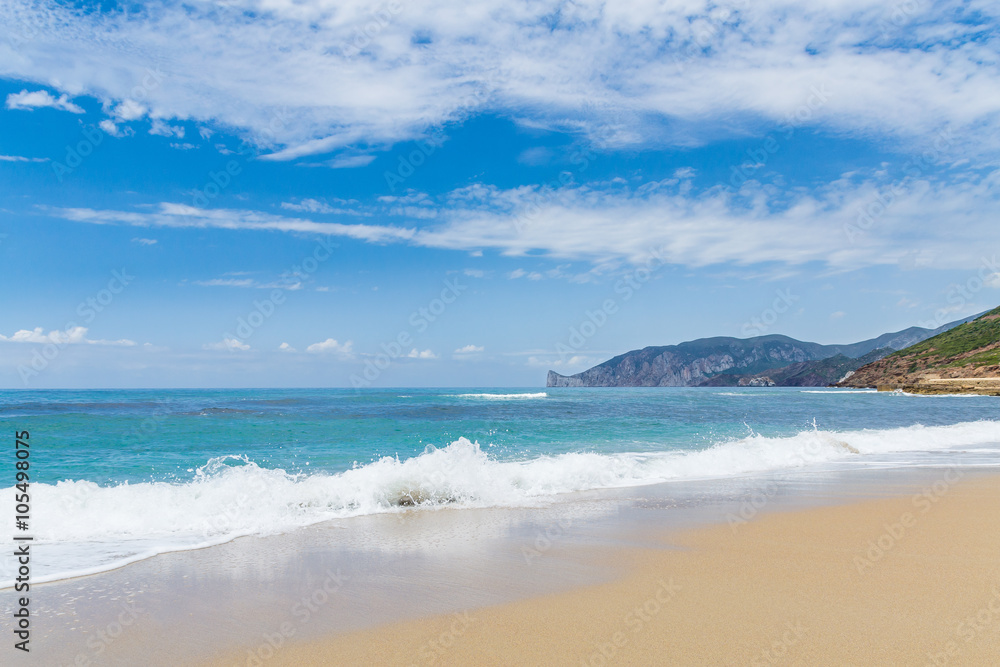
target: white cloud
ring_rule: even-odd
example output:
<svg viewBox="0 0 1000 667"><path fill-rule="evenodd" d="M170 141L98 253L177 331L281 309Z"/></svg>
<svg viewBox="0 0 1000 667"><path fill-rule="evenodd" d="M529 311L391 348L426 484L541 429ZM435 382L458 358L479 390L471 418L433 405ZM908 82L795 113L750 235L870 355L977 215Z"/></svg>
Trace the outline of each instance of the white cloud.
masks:
<svg viewBox="0 0 1000 667"><path fill-rule="evenodd" d="M543 147L535 147L522 151L518 158L518 162L532 166L536 166L543 165L551 161L553 154L550 148Z"/></svg>
<svg viewBox="0 0 1000 667"><path fill-rule="evenodd" d="M17 331L9 337L0 335L0 342L47 344L52 343L59 345L70 345L83 344L105 346L136 346L135 342L128 339L111 340L97 339L87 339L88 327L76 326L63 331L55 330L45 333L42 327L37 327L31 330L22 329Z"/></svg>
<svg viewBox="0 0 1000 667"><path fill-rule="evenodd" d="M360 210L360 203L355 200L345 200L341 199L325 200L320 200L313 198L307 198L296 202L281 202L281 208L298 212L366 216L371 215L369 211ZM331 205L330 201L334 202L336 206Z"/></svg>
<svg viewBox="0 0 1000 667"><path fill-rule="evenodd" d="M376 159L376 155L342 155L334 158L323 163L324 165L334 169L351 168L357 168L366 166Z"/></svg>
<svg viewBox="0 0 1000 667"><path fill-rule="evenodd" d="M620 185L567 187L555 190L526 186L505 190L490 186L467 188L442 196L439 222L418 227L320 222L248 210L195 208L184 204L161 203L158 211L139 210L43 209L65 219L96 224L122 224L146 227L210 227L234 230L302 232L345 237L378 244L396 242L425 247L468 251L475 248L492 248L507 256L541 255L590 262L598 273L628 263L635 265L652 262L695 267L726 263L744 264L775 263L793 267L816 261L836 270L905 262L906 258L932 256L934 268L963 268L980 264L983 248L1000 247L1000 231L995 224L995 212L1000 206L1000 172L994 171L950 172L945 178L909 177L889 184L886 175L853 173L809 190L790 190L748 180L739 190L721 186L695 191L675 179L629 187ZM518 268L506 274L510 279L581 278L560 270L545 274ZM286 206L324 211L331 205L314 199ZM893 195L888 208L878 202L891 188ZM865 210L875 211L874 217L866 217Z"/></svg>
<svg viewBox="0 0 1000 667"><path fill-rule="evenodd" d="M19 93L10 93L6 99L6 105L7 109L32 110L38 108L52 108L78 114L86 113L83 108L69 101L69 97L65 94L55 97L45 90L31 91L23 90Z"/></svg>
<svg viewBox="0 0 1000 667"><path fill-rule="evenodd" d="M279 350L287 352L296 352L296 349L290 345L286 342L282 342L279 346Z"/></svg>
<svg viewBox="0 0 1000 667"><path fill-rule="evenodd" d="M1000 272L995 272L986 276L983 281L984 286L996 289L1000 289Z"/></svg>
<svg viewBox="0 0 1000 667"><path fill-rule="evenodd" d="M148 110L147 107L141 104L130 97L127 97L118 104L114 110L114 115L118 120L126 122L139 119L145 116ZM154 127L156 127L156 121L154 121Z"/></svg>
<svg viewBox="0 0 1000 667"><path fill-rule="evenodd" d="M158 240L154 239L136 237L130 240L134 243L137 243L141 245L148 246L154 245L158 243Z"/></svg>
<svg viewBox="0 0 1000 667"><path fill-rule="evenodd" d="M419 351L415 348L408 353L407 357L417 359L436 359L437 355L430 349L426 349L422 351Z"/></svg>
<svg viewBox="0 0 1000 667"><path fill-rule="evenodd" d="M100 129L107 134L114 137L123 137L126 133L121 130L115 122L109 119L104 119L98 124Z"/></svg>
<svg viewBox="0 0 1000 667"><path fill-rule="evenodd" d="M835 321L843 318L847 314L843 311L836 311L831 313L829 317L831 321Z"/></svg>
<svg viewBox="0 0 1000 667"><path fill-rule="evenodd" d="M979 0L918 3L898 22L898 6L872 0L791 4L788 0L721 3L698 0L663 4L642 0L562 2L558 0L486 0L472 4L446 0L410 0L358 48L354 40L374 21L371 4L242 0L225 3L150 1L141 13L77 12L72 5L11 0L0 4L0 24L42 26L30 40L0 47L0 77L56 83L68 93L96 95L123 121L149 115L243 129L249 137L272 137L278 160L358 146L377 146L425 135L428 130L488 108L533 127L558 127L587 135L597 145L690 144L741 131L763 119L776 123L787 119L863 136L879 134L917 145L947 125L964 134L953 150L996 151L1000 142L1000 77L992 35L997 25L997 5ZM153 68L163 65L163 84L146 91L141 103L123 104Z"/></svg>
<svg viewBox="0 0 1000 667"><path fill-rule="evenodd" d="M478 346L471 344L464 346L459 348L454 351L455 354L468 354L479 353L484 351L484 346Z"/></svg>
<svg viewBox="0 0 1000 667"><path fill-rule="evenodd" d="M183 139L185 135L185 129L180 126L172 126L160 119L154 119L149 130L149 134L168 137L175 137L179 139Z"/></svg>
<svg viewBox="0 0 1000 667"><path fill-rule="evenodd" d="M240 279L234 278L222 278L203 281L195 281L195 284L213 287L219 286L226 287L252 287L256 286L256 281L249 278Z"/></svg>
<svg viewBox="0 0 1000 667"><path fill-rule="evenodd" d="M306 353L319 354L332 354L344 359L349 359L354 358L353 341L347 341L342 344L335 339L329 338L324 341L309 345L306 349Z"/></svg>
<svg viewBox="0 0 1000 667"><path fill-rule="evenodd" d="M320 223L298 218L291 218L253 211L229 209L200 209L189 205L172 203L161 203L159 211L154 213L88 209L84 208L66 209L48 209L60 217L71 220L96 224L122 224L145 227L194 228L218 228L234 230L278 231L312 233L334 236L342 236L377 243L414 238L415 230L401 227L357 224Z"/></svg>
<svg viewBox="0 0 1000 667"><path fill-rule="evenodd" d="M207 350L236 351L246 351L250 349L250 345L241 341L240 339L225 337L222 341L214 343L206 344L202 347Z"/></svg>
<svg viewBox="0 0 1000 667"><path fill-rule="evenodd" d="M0 162L26 162L37 163L48 162L50 158L31 158L19 156L0 155Z"/></svg>

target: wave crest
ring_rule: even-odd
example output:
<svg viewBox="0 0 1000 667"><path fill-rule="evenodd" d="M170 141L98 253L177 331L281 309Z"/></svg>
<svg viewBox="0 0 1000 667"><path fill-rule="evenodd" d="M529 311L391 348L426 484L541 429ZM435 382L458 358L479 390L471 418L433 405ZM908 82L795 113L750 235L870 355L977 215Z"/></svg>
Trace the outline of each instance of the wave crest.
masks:
<svg viewBox="0 0 1000 667"><path fill-rule="evenodd" d="M39 572L39 581L103 567L113 567L154 553L205 546L252 534L273 534L334 518L397 511L407 508L525 506L549 502L555 495L584 490L634 486L674 480L712 478L790 468L892 452L927 451L1000 442L1000 422L984 421L945 426L835 432L812 429L785 438L753 435L698 450L606 454L579 452L514 461L494 459L477 444L463 437L443 448L428 447L423 453L403 461L390 456L337 474L296 474L261 467L243 455L212 458L185 483L153 482L102 487L86 480L33 485L34 535L38 544L48 544L51 572ZM0 506L12 506L14 488L0 489ZM4 525L0 538L10 541L12 528ZM0 587L14 577L0 570Z"/></svg>

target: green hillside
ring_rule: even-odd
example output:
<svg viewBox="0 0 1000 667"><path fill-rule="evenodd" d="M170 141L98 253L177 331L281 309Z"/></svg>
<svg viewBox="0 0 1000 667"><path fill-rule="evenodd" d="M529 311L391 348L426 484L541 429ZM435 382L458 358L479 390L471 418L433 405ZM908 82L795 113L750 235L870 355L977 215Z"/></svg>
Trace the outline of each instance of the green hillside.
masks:
<svg viewBox="0 0 1000 667"><path fill-rule="evenodd" d="M986 313L975 320L962 325L892 354L889 358L905 358L925 368L932 366L964 366L970 364L974 366L986 366L1000 363L1000 349L997 345L1000 341L1000 306Z"/></svg>
<svg viewBox="0 0 1000 667"><path fill-rule="evenodd" d="M973 320L898 351L880 360L857 369L849 378L839 384L846 387L875 387L889 389L897 388L920 393L976 393L1000 395L1000 306Z"/></svg>

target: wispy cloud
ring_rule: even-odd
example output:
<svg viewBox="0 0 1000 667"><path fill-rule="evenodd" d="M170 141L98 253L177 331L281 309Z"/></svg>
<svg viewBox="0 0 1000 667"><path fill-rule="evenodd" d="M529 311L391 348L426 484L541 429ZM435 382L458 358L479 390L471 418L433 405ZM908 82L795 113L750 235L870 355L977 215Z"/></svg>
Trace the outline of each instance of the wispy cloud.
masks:
<svg viewBox="0 0 1000 667"><path fill-rule="evenodd" d="M97 224L121 224L145 227L192 228L214 228L242 230L298 232L347 237L377 243L413 239L414 230L401 227L357 224L323 223L297 218L291 218L248 210L220 209L200 209L188 205L163 202L155 213L77 208L43 209L59 217L73 221Z"/></svg>
<svg viewBox="0 0 1000 667"><path fill-rule="evenodd" d="M266 2L249 22L244 11L258 3L177 3L153 0L138 13L79 12L71 5L12 0L0 4L0 23L45 25L34 38L21 44L16 58L3 58L0 75L15 79L55 82L67 93L95 95L120 123L136 118L181 119L238 128L278 149L271 158L291 159L355 147L376 147L423 136L432 128L489 108L529 125L570 130L604 145L690 144L739 133L760 122L781 123L790 119L859 136L881 135L915 147L938 128L968 129L954 153L996 151L1000 142L1000 81L994 39L1000 9L983 1L916 3L898 20L894 7L875 0L802 4L778 0L720 3L697 0L685 3L516 1L485 0L472 6L451 0L411 0L369 39L360 58L354 39L374 18L364 4ZM165 82L135 104L126 103L148 69L164 63ZM79 111L73 103L44 91L26 92L33 104ZM329 166L360 164L361 156L333 158ZM811 90L829 91L821 105L810 104ZM412 40L433 25L430 40Z"/></svg>
<svg viewBox="0 0 1000 667"><path fill-rule="evenodd" d="M46 344L51 343L59 345L76 345L80 344L106 346L123 346L128 347L137 345L134 341L128 339L110 340L87 338L88 328L80 326L75 326L64 331L54 330L45 333L43 327L37 327L31 330L23 329L17 331L10 336L0 335L0 342Z"/></svg>
<svg viewBox="0 0 1000 667"><path fill-rule="evenodd" d="M251 349L250 345L238 339L226 337L221 341L203 345L203 349L209 350L228 351L232 352L243 351L247 351Z"/></svg>
<svg viewBox="0 0 1000 667"><path fill-rule="evenodd" d="M6 99L6 108L14 110L33 110L37 108L52 108L78 114L85 113L84 109L70 101L68 95L64 94L57 97L44 90L32 91L22 90L21 92L9 94Z"/></svg>
<svg viewBox="0 0 1000 667"><path fill-rule="evenodd" d="M202 286L219 287L254 287L256 283L252 278L241 279L229 278L227 279L214 279L203 281L196 281L194 283Z"/></svg>
<svg viewBox="0 0 1000 667"><path fill-rule="evenodd" d="M353 168L357 168L366 166L376 159L376 155L341 155L324 162L323 165L334 169Z"/></svg>
<svg viewBox="0 0 1000 667"><path fill-rule="evenodd" d="M392 243L466 251L490 247L510 256L538 255L586 261L596 267L657 262L694 267L726 263L742 265L773 263L794 267L815 261L837 270L898 263L914 253L932 257L933 268L959 268L977 264L984 248L1000 246L1000 232L993 221L1000 201L1000 170L983 173L970 171L941 178L908 178L894 183L891 205L880 205L888 186L884 177L855 173L809 191L780 189L750 180L737 191L719 186L695 191L675 179L629 187L576 186L547 191L540 187L522 187L506 190L485 186L445 195L434 205L439 212L437 223L420 227L319 222L246 210L196 208L163 202L155 212L73 208L44 210L61 218L95 224L122 224L150 227L212 227L235 230L299 232L351 238L375 244ZM557 269L543 273L519 268L508 273L508 278L568 277ZM312 199L290 206L325 211L327 205ZM865 217L865 211L876 211L878 215Z"/></svg>
<svg viewBox="0 0 1000 667"><path fill-rule="evenodd" d="M323 341L309 345L306 349L307 353L322 355L332 355L344 359L353 359L355 355L352 341L348 341L341 343L331 337Z"/></svg>
<svg viewBox="0 0 1000 667"><path fill-rule="evenodd" d="M360 209L360 202L355 200L329 199L320 200L313 198L306 198L298 201L281 202L281 208L292 211L336 215L371 215L371 213Z"/></svg>
<svg viewBox="0 0 1000 667"><path fill-rule="evenodd" d="M0 155L0 162L20 162L39 163L48 162L50 158L31 158L20 156Z"/></svg>

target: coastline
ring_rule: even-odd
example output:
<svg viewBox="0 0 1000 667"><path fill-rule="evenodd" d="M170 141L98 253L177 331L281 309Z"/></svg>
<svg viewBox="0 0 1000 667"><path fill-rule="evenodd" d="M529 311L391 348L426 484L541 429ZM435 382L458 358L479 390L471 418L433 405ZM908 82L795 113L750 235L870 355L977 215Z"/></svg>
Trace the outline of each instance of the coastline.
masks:
<svg viewBox="0 0 1000 667"><path fill-rule="evenodd" d="M989 508L1000 506L1000 475L980 476L945 468L937 479L913 494L777 512L735 525L713 525L656 533L657 547L588 547L585 558L620 574L615 580L486 608L434 616L283 646L266 660L268 665L559 664L811 664L990 664L1000 650L1000 526ZM235 652L205 663L212 666L247 664L245 654Z"/></svg>
<svg viewBox="0 0 1000 667"><path fill-rule="evenodd" d="M1000 396L1000 378L982 378L968 377L966 378L930 378L919 382L911 383L880 384L875 387L877 391L882 392L902 391L906 393L926 395L967 395Z"/></svg>

